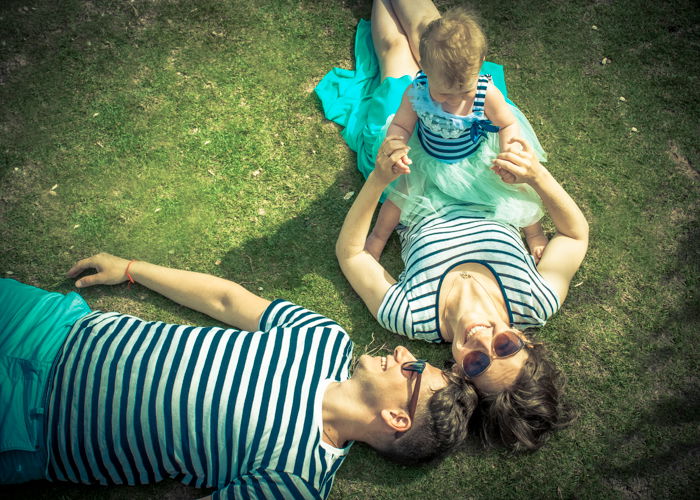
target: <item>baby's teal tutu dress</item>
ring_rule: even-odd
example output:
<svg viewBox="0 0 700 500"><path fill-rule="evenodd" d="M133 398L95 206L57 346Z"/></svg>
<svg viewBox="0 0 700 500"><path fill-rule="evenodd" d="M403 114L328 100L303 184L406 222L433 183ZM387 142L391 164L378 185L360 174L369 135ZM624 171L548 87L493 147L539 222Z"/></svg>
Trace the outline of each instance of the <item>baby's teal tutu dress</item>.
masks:
<svg viewBox="0 0 700 500"><path fill-rule="evenodd" d="M529 225L540 219L543 213L539 196L526 184L506 184L489 167L500 150L497 129L487 121L477 97L471 115L464 117L448 114L430 98L426 77L422 74L380 80L380 70L372 43L370 22L362 20L358 25L355 43L355 71L335 68L324 77L315 89L321 101L326 117L344 127L342 135L351 149L357 152L358 169L366 178L373 169L375 158L407 87L416 81L408 94L419 119L410 141L411 174L401 176L388 187L384 194L401 209L401 223L408 225L417 218L436 213L447 205L457 204L471 208L475 215L522 227ZM508 99L502 66L486 61L481 69L480 85L487 81L498 87L505 97L520 127L520 135L531 144L540 161L546 161L546 156L528 120ZM453 157L443 149L440 141L460 135L473 143L473 151L464 158Z"/></svg>

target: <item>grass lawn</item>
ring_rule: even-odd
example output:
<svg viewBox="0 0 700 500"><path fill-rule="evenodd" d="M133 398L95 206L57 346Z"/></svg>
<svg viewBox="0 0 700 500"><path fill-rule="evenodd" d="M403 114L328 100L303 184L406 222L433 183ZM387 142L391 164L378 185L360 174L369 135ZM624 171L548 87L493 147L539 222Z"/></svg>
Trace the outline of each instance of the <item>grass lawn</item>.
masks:
<svg viewBox="0 0 700 500"><path fill-rule="evenodd" d="M380 329L344 279L334 259L334 240L362 179L336 125L324 120L313 88L332 66L351 68L355 23L370 16L370 0L60 0L4 0L0 6L0 274L64 294L74 288L63 274L75 261L99 251L232 278L268 298L284 297L333 318L348 329L358 352L380 345L406 344L418 355L440 364L449 356L449 348L408 341ZM419 468L399 467L381 460L368 447L356 444L337 476L331 498L651 498L700 496L700 413L699 236L700 10L693 0L651 2L639 0L517 0L484 2L479 7L491 43L488 59L504 65L510 96L528 116L550 158L549 168L581 206L591 225L591 248L562 310L540 333L569 379L568 393L579 419L535 454L516 455L474 444L441 463ZM210 324L214 321L174 304L140 286L87 289L82 294L92 307L177 323ZM39 483L0 489L3 498L196 498L207 493L169 481L150 487L93 487ZM385 250L386 266L397 274L401 268L396 239ZM442 10L460 2L444 0L437 3Z"/></svg>

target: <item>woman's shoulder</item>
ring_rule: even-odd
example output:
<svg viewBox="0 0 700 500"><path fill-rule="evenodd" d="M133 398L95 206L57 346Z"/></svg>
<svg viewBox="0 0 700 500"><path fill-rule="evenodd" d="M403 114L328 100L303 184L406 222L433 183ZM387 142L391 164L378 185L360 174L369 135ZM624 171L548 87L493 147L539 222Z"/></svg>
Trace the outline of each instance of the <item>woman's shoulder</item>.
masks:
<svg viewBox="0 0 700 500"><path fill-rule="evenodd" d="M421 340L433 343L445 342L439 333L435 305L435 294L437 290L429 290L426 295L425 290L413 283L403 273L398 282L391 287L387 292L378 311L377 320L381 326L390 331L414 340Z"/></svg>

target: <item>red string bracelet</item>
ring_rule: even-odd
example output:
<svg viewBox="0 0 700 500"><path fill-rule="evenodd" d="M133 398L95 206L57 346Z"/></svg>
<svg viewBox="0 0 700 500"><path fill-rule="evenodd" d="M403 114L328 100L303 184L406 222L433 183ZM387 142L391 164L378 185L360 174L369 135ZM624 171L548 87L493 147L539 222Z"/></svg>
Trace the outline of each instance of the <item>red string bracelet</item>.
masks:
<svg viewBox="0 0 700 500"><path fill-rule="evenodd" d="M134 259L130 261L129 262L125 270L125 274L128 279L129 283L128 286L130 289L131 284L135 283L135 281L129 272L129 269L132 264L138 260Z"/></svg>

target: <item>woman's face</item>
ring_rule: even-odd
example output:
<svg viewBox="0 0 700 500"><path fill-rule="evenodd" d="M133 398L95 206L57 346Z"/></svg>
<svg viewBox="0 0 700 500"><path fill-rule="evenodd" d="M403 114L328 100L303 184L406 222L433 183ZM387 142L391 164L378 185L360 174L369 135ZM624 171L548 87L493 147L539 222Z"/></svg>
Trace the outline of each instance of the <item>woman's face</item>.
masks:
<svg viewBox="0 0 700 500"><path fill-rule="evenodd" d="M522 333L509 327L507 323L500 320L488 320L473 318L463 318L459 329L454 332L452 347L452 353L456 363L455 372L464 375L462 367L465 358L474 351L479 351L487 355L490 360L490 364L487 369L469 380L480 390L488 393L499 392L511 386L519 374L528 356L526 348L522 348L515 354L504 358L498 356L494 350L494 337L504 332L512 332L525 343L526 339Z"/></svg>

